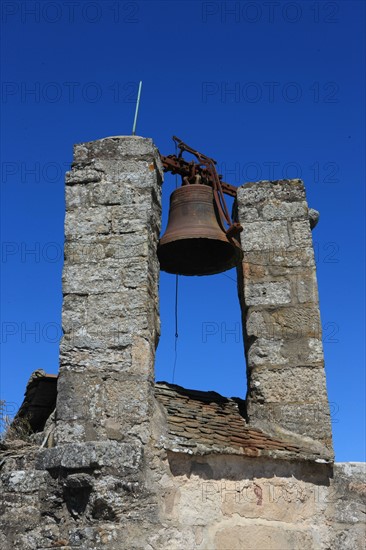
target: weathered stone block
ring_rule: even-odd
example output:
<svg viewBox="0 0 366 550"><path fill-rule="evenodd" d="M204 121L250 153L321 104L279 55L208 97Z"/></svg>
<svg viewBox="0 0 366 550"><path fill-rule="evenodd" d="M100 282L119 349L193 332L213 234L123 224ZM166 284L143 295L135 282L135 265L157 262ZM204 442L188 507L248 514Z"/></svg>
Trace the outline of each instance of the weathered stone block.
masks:
<svg viewBox="0 0 366 550"><path fill-rule="evenodd" d="M132 187L136 190L144 190L149 193L154 202L160 203L160 196L162 177L160 158L154 155L145 158L130 158L126 157L124 161L121 158L99 161L105 173L103 180L103 184L110 185L116 183L120 185L127 185Z"/></svg>
<svg viewBox="0 0 366 550"><path fill-rule="evenodd" d="M364 525L358 525L354 526L353 522L347 525L331 526L329 529L328 544L328 548L332 548L332 550L353 550L357 548L363 549L366 534Z"/></svg>
<svg viewBox="0 0 366 550"><path fill-rule="evenodd" d="M35 500L32 505L26 505L25 503L18 509L8 509L6 513L2 515L0 527L8 536L6 539L6 545L0 548L8 550L19 549L31 550L34 548L38 548L32 544L34 542L33 537L28 535L29 531L37 528L41 520L41 516L38 507L38 502ZM23 540L25 544L17 544L15 537L20 533L23 533Z"/></svg>
<svg viewBox="0 0 366 550"><path fill-rule="evenodd" d="M240 218L242 217L241 212L245 210L249 207L257 207L259 202L260 203L268 199L268 195L271 190L271 186L269 180L263 180L255 183L251 182L239 187L237 190L237 205Z"/></svg>
<svg viewBox="0 0 366 550"><path fill-rule="evenodd" d="M85 325L87 322L87 299L85 295L81 296L76 294L68 294L64 295L62 315L62 326L64 333L68 333L74 331L75 329Z"/></svg>
<svg viewBox="0 0 366 550"><path fill-rule="evenodd" d="M308 209L306 201L296 202L285 202L278 200L269 201L264 204L261 211L261 218L265 220L289 220L293 219L302 218L306 220L308 219Z"/></svg>
<svg viewBox="0 0 366 550"><path fill-rule="evenodd" d="M67 353L75 349L82 349L92 351L100 354L100 364L105 359L104 355L108 349L115 350L123 350L132 343L132 335L128 332L123 332L119 326L113 330L105 326L95 326L85 325L71 331L63 336L60 345L60 350L62 361ZM124 363L122 363L120 368L124 368Z"/></svg>
<svg viewBox="0 0 366 550"><path fill-rule="evenodd" d="M247 263L253 266L263 267L270 272L270 268L278 266L291 268L296 267L302 268L307 266L314 267L314 252L312 248L301 248L292 246L287 249L282 249L278 248L258 250L246 251L245 254L244 263Z"/></svg>
<svg viewBox="0 0 366 550"><path fill-rule="evenodd" d="M304 269L301 274L297 273L293 275L292 280L292 294L297 300L300 304L311 303L318 304L318 290L315 270Z"/></svg>
<svg viewBox="0 0 366 550"><path fill-rule="evenodd" d="M256 206L262 203L275 200L284 202L305 201L305 192L303 182L300 180L294 180L282 180L270 181L266 180L248 183L238 188L237 197L237 201L239 210L249 207Z"/></svg>
<svg viewBox="0 0 366 550"><path fill-rule="evenodd" d="M133 315L137 323L140 322L144 325L143 317L148 317L148 308L151 307L151 299L144 286L143 288L125 289L118 293L104 294L93 294L88 296L86 304L88 318L88 322L92 324L110 320L112 327L112 322L115 318L122 320L128 316L132 322L131 315Z"/></svg>
<svg viewBox="0 0 366 550"><path fill-rule="evenodd" d="M113 382L113 378L123 376L121 384L126 384L125 380L127 376L138 377L142 377L142 390L144 387L145 380L152 379L153 373L154 348L152 344L148 342L146 338L129 334L130 341L130 345L125 348L85 349L87 348L78 349L71 346L68 350L63 349L61 356L61 363L63 375L59 381L59 385L66 383L65 392L83 390L82 385L86 383L86 378L89 373L98 373L105 381L111 376ZM70 384L70 375L66 376L67 371L74 372L74 365L78 365L78 372L82 379L79 383L79 387ZM83 392L83 396L77 403L76 408L80 408L85 414L85 407L89 406L85 396L89 394L90 389L87 393ZM62 411L68 403L67 392L66 397L60 405ZM122 393L123 388L119 387L119 383L116 383L116 389ZM97 382L92 379L87 382L93 386ZM71 381L76 383L71 373ZM125 385L126 391L129 385ZM117 396L119 402L122 400ZM69 417L74 417L69 414ZM135 402L134 398L131 399Z"/></svg>
<svg viewBox="0 0 366 550"><path fill-rule="evenodd" d="M359 526L360 529L366 529L364 515L366 511L366 462L350 462L348 463L336 463L334 469L334 475L327 500L328 506L325 515L328 521L336 522L334 529L335 532L343 530L348 531L353 526ZM348 537L352 539L349 532Z"/></svg>
<svg viewBox="0 0 366 550"><path fill-rule="evenodd" d="M307 337L321 339L321 326L318 308L314 305L306 306L302 305L298 305L293 307L283 307L272 310L258 310L253 307L249 308L246 319L246 330L248 336L289 340Z"/></svg>
<svg viewBox="0 0 366 550"><path fill-rule="evenodd" d="M151 138L144 138L137 136L113 136L90 142L78 144L74 145L74 163L87 163L96 160L104 161L110 159L115 160L140 158L144 156L154 158L156 151L155 147Z"/></svg>
<svg viewBox="0 0 366 550"><path fill-rule="evenodd" d="M136 473L141 468L142 456L141 446L137 444L127 443L122 443L114 441L77 443L64 445L56 448L40 451L37 458L36 468L39 470L50 470L62 467L70 470L103 468L115 470L121 476Z"/></svg>
<svg viewBox="0 0 366 550"><path fill-rule="evenodd" d="M265 365L268 368L280 366L287 366L294 367L306 365L323 366L323 352L321 340L314 338L299 338L292 339L273 339L257 338L251 345L247 353L247 364L248 368L260 367Z"/></svg>
<svg viewBox="0 0 366 550"><path fill-rule="evenodd" d="M312 237L311 233L310 224L308 220L303 220L299 221L292 221L289 223L291 244L298 247L305 247L312 248Z"/></svg>
<svg viewBox="0 0 366 550"><path fill-rule="evenodd" d="M291 287L288 281L277 282L249 283L244 283L244 289L245 303L247 306L266 305L279 305L289 304L291 301Z"/></svg>
<svg viewBox="0 0 366 550"><path fill-rule="evenodd" d="M112 372L124 372L130 369L132 365L131 351L134 338L133 335L126 335L126 347L104 348L102 353L102 349L86 348L77 348L75 343L70 339L67 345L64 342L61 347L61 364L63 369L71 369L77 365L78 370L82 372L88 369L95 370L104 370Z"/></svg>
<svg viewBox="0 0 366 550"><path fill-rule="evenodd" d="M17 470L1 476L1 482L5 491L16 492L23 494L36 492L42 488L47 487L51 480L51 478L48 472L44 472L24 470Z"/></svg>
<svg viewBox="0 0 366 550"><path fill-rule="evenodd" d="M157 277L158 272L158 268L153 272L137 258L128 258L125 260L107 259L99 264L93 263L95 267L91 270L90 265L86 264L65 265L63 272L63 289L65 294L69 294L73 293L80 294L115 293L130 288L137 288L143 285L149 286L151 277Z"/></svg>
<svg viewBox="0 0 366 550"><path fill-rule="evenodd" d="M85 338L85 344L79 347L85 347L88 340L93 341L103 340L113 342L113 338L119 341L120 336L132 331L137 334L143 330L144 334L149 328L151 319L154 309L149 302L148 297L141 289L124 289L119 293L92 294L87 297L81 297L75 293L67 295L62 319L64 332L68 338L74 339L74 346L80 338ZM86 347L97 347L93 344ZM75 306L80 308L75 310Z"/></svg>
<svg viewBox="0 0 366 550"><path fill-rule="evenodd" d="M160 212L154 213L150 207L139 211L135 206L111 206L111 218L112 222L111 231L116 234L120 234L143 231L148 225L155 228L160 227Z"/></svg>
<svg viewBox="0 0 366 550"><path fill-rule="evenodd" d="M260 282L266 279L266 278L270 273L268 266L245 261L242 262L243 273L244 279L248 281L255 282Z"/></svg>
<svg viewBox="0 0 366 550"><path fill-rule="evenodd" d="M110 233L119 234L126 234L137 233L146 230L147 224L156 230L160 225L159 216L159 212L154 213L151 207L139 210L134 206L129 206L117 205L107 206L103 205L98 207L73 210L67 213L65 220L65 234L67 239L79 239L84 236L105 235Z"/></svg>
<svg viewBox="0 0 366 550"><path fill-rule="evenodd" d="M79 238L85 235L107 235L111 232L112 216L111 208L106 207L102 208L89 208L85 210L79 209L67 212L65 219L65 235L66 239Z"/></svg>
<svg viewBox="0 0 366 550"><path fill-rule="evenodd" d="M282 431L287 430L294 433L320 442L324 446L323 454L327 452L327 460L332 461L333 457L329 405L327 399L307 402L275 402L265 403L257 399L254 392L249 401L248 399L247 409L249 417L253 418L260 426L262 422L268 429L269 425L275 432L277 428Z"/></svg>
<svg viewBox="0 0 366 550"><path fill-rule="evenodd" d="M110 182L105 181L103 185L93 185L90 190L90 200L93 205L124 205L128 206L135 205L136 210L140 211L145 208L149 208L154 196L150 187L137 187L122 179L122 180ZM124 174L124 178L127 180L128 176ZM153 176L150 176L150 181Z"/></svg>
<svg viewBox="0 0 366 550"><path fill-rule="evenodd" d="M148 355L144 365L135 365L135 372L125 372L122 368L118 371L100 370L91 371L90 367L87 371L75 372L70 368L61 370L58 383L59 389L63 396L62 402L59 398L57 409L59 420L75 420L84 418L93 421L98 427L98 420L108 417L127 422L126 411L130 411L134 416L133 421L138 423L145 420L149 402L147 396L151 389L152 364ZM141 366L145 371L145 376L141 373L135 374Z"/></svg>
<svg viewBox="0 0 366 550"><path fill-rule="evenodd" d="M137 209L141 210L148 207L153 202L160 202L160 193L147 185L149 183L156 186L156 181L152 173L148 175L148 183L146 180L146 173L144 179L145 186L137 186L131 182L131 174L121 169L117 174L115 171L115 166L113 166L113 177L108 174L108 178L114 181L101 181L83 184L82 180L79 185L72 185L66 186L66 207L68 211L78 208L85 208L102 206L123 205L128 206L135 205ZM134 174L133 178L137 177Z"/></svg>
<svg viewBox="0 0 366 550"><path fill-rule="evenodd" d="M280 249L274 250L270 255L269 261L269 265L274 267L277 266L282 266L291 268L296 267L302 268L308 266L313 267L315 263L314 260L314 253L313 248L297 247L292 247L292 246L288 249Z"/></svg>
<svg viewBox="0 0 366 550"><path fill-rule="evenodd" d="M284 249L288 248L290 244L290 240L286 221L280 220L276 220L272 222L264 221L255 221L243 224L243 231L240 235L241 244L244 252L256 250L269 250Z"/></svg>
<svg viewBox="0 0 366 550"><path fill-rule="evenodd" d="M314 395L318 396L323 394L323 400L326 400L326 395L324 391L325 380L324 368L312 368L304 366L295 367L289 368L263 369L251 370L249 383L251 391L255 394L255 399L261 402L271 403L274 402L295 406L308 403L313 407L317 403L317 399L314 399ZM299 385L303 390L300 396L298 390ZM311 379L311 385L307 382Z"/></svg>
<svg viewBox="0 0 366 550"><path fill-rule="evenodd" d="M86 294L108 292L116 292L124 288L123 281L124 270L118 261L114 260L105 262L101 268L91 270L89 265L65 265L63 271L63 290L65 294L75 293L78 294Z"/></svg>
<svg viewBox="0 0 366 550"><path fill-rule="evenodd" d="M241 550L244 548L247 550L269 549L274 550L293 550L296 548L312 548L312 538L310 533L306 530L291 528L287 525L267 526L260 522L254 524L248 521L237 527L232 519L229 525L218 530L215 537L215 547L224 550Z"/></svg>
<svg viewBox="0 0 366 550"><path fill-rule="evenodd" d="M249 208L242 208L240 214L240 215L242 222L247 222L258 221L260 218L260 216L257 208L251 207L247 207ZM235 207L234 206L233 213L233 218L236 219L237 217L237 212Z"/></svg>
<svg viewBox="0 0 366 550"><path fill-rule="evenodd" d="M265 365L268 366L276 366L285 365L289 362L286 357L284 357L283 349L285 345L284 340L279 340L258 338L250 347L247 353L247 367L251 369L252 368Z"/></svg>
<svg viewBox="0 0 366 550"><path fill-rule="evenodd" d="M102 173L90 167L86 167L82 169L74 169L66 173L65 178L65 183L69 186L77 184L87 184L91 182L100 182L102 178Z"/></svg>
<svg viewBox="0 0 366 550"><path fill-rule="evenodd" d="M222 514L228 518L236 517L243 519L252 518L256 521L268 521L287 522L290 517L292 525L301 527L304 521L311 520L316 513L316 503L313 488L303 481L295 478L257 478L253 480L246 479L240 482L222 482L219 486L223 495L222 501Z"/></svg>
<svg viewBox="0 0 366 550"><path fill-rule="evenodd" d="M147 257L150 251L148 234L139 233L128 233L116 236L112 235L100 236L96 238L85 237L77 240L70 240L66 241L64 250L65 260L68 264L87 263L98 263L108 259L123 260L127 258L140 258Z"/></svg>
<svg viewBox="0 0 366 550"><path fill-rule="evenodd" d="M298 179L285 180L276 180L270 182L271 186L271 190L275 199L285 202L303 201L306 200L305 194L305 190L304 185L302 180Z"/></svg>

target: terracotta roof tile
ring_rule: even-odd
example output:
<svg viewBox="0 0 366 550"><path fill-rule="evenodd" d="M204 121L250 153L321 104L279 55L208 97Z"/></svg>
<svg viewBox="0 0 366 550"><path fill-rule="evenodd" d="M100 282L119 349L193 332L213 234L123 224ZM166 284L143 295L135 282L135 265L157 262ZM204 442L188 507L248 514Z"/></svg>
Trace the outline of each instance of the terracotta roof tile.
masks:
<svg viewBox="0 0 366 550"><path fill-rule="evenodd" d="M226 398L215 392L206 392L186 389L176 385L171 385L164 382L158 382L155 386L155 396L165 411L166 417L168 434L164 441L165 448L178 452L185 452L201 454L216 452L239 454L256 457L261 456L272 456L277 458L315 460L320 457L320 453L311 448L294 444L290 436L285 439L274 437L248 425L245 419L245 401L237 398Z"/></svg>
<svg viewBox="0 0 366 550"><path fill-rule="evenodd" d="M207 392L186 389L179 386L161 382L155 384L155 396L165 412L166 417L167 435L161 437L161 444L167 449L178 452L187 452L192 454L225 453L257 457L262 456L291 459L318 460L322 455L318 448L304 444L302 438L289 436L274 437L248 424L245 419L245 401L237 398L226 398L215 392ZM34 431L42 430L48 417L55 408L57 392L57 376L46 374L42 369L34 372L28 382L23 403L14 420L15 424L22 417L28 418Z"/></svg>

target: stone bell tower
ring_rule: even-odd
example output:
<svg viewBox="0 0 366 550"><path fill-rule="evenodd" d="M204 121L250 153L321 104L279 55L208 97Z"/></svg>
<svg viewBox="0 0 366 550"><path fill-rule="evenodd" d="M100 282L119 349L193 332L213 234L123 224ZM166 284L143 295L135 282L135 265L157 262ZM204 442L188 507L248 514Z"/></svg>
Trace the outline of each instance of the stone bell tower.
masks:
<svg viewBox="0 0 366 550"><path fill-rule="evenodd" d="M248 379L248 398L243 400L154 381L154 358L159 336L158 288L159 266L157 251L160 230L162 169L161 158L151 139L131 136L118 136L75 145L72 169L66 176L65 255L63 275L63 331L58 378L39 371L28 382L24 402L14 422L15 437L0 443L0 548L6 550L101 550L209 550L294 550L352 550L363 547L364 538L363 496L366 492L362 464L333 464L329 409L325 384L318 298L308 210L303 183L297 180L249 183L237 189L236 218L244 228L240 238L244 255L238 266L239 299L242 309ZM34 433L18 435L16 429L26 418Z"/></svg>

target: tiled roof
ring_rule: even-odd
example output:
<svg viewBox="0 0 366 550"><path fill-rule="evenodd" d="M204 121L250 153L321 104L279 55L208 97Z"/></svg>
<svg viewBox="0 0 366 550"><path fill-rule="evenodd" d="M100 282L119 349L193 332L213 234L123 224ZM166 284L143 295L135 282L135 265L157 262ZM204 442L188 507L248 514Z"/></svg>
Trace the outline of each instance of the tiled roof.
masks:
<svg viewBox="0 0 366 550"><path fill-rule="evenodd" d="M215 392L208 392L189 390L176 385L171 385L164 382L160 382L155 385L155 396L165 410L167 425L167 434L163 442L166 449L173 451L196 454L219 453L240 454L253 457L264 456L270 456L278 458L295 459L303 458L313 460L319 457L320 453L306 446L295 444L291 437L282 438L275 438L247 424L245 418L245 401L237 398L226 398Z"/></svg>
<svg viewBox="0 0 366 550"><path fill-rule="evenodd" d="M22 419L25 418L33 432L37 432L42 431L48 418L55 408L57 395L57 375L47 374L41 368L32 374L29 380L26 388L24 400L13 422L14 426Z"/></svg>
<svg viewBox="0 0 366 550"><path fill-rule="evenodd" d="M192 390L158 381L155 385L155 396L165 415L166 423L162 428L161 444L168 450L193 454L223 453L244 455L251 457L269 456L275 458L314 460L320 460L323 455L321 451L298 436L288 434L275 437L247 423L245 419L245 401L238 398L226 398L217 393ZM42 431L47 419L55 408L57 393L57 376L47 374L41 370L33 372L27 386L24 400L14 420L14 424L23 418L27 418L33 431Z"/></svg>

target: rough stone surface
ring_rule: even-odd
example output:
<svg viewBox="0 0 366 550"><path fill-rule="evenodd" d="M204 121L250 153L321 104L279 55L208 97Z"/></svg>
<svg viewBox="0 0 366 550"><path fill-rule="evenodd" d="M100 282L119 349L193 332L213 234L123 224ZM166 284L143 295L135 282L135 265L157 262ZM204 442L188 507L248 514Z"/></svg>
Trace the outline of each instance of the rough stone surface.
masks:
<svg viewBox="0 0 366 550"><path fill-rule="evenodd" d="M214 392L206 392L194 390L188 390L179 386L162 383L155 383L155 395L161 407L163 425L168 429L160 434L159 442L167 449L176 452L185 452L188 448L191 455L206 455L214 453L227 455L235 454L253 457L269 457L278 459L298 461L317 461L332 462L332 455L326 447L310 439L305 435L287 433L269 434L262 430L253 428L247 421L246 402L238 398L228 399ZM317 422L317 418L308 412L308 423ZM276 401L272 405L275 413Z"/></svg>
<svg viewBox="0 0 366 550"><path fill-rule="evenodd" d="M150 438L154 397L154 357L160 331L158 308L158 287L159 269L156 250L160 230L162 169L158 152L150 139L120 136L75 146L72 169L66 176L65 257L63 275L63 338L61 343L56 412L53 420L46 423L45 432L33 441L43 441L47 448L33 447L11 452L11 447L6 451L1 480L3 490L1 508L7 503L0 530L1 549L18 549L75 548L89 550L96 548L147 548L147 537L154 531L157 520L157 493L150 486L151 443Z"/></svg>
<svg viewBox="0 0 366 550"><path fill-rule="evenodd" d="M249 421L252 425L277 424L278 418L282 428L320 440L331 449L331 437L330 416L326 389L316 275L309 214L302 180L280 180L246 184L238 189L237 202L234 208L237 219L242 225L241 241L244 254L242 265L238 269L239 295L242 309L244 337L248 377L247 409ZM307 411L319 404L318 422L309 422ZM276 406L276 415L272 414L274 402Z"/></svg>
<svg viewBox="0 0 366 550"><path fill-rule="evenodd" d="M83 440L104 439L112 432L118 439L132 433L146 440L152 396L154 353L160 330L158 316L158 264L155 253L160 229L161 164L159 156L151 140L137 137L114 137L75 146L73 167L66 177L65 260L63 275L64 304L63 309L63 323L64 335L61 345L61 358L57 413L56 440L60 442L74 438L75 427Z"/></svg>
<svg viewBox="0 0 366 550"><path fill-rule="evenodd" d="M248 282L245 286L245 299L247 305L283 305L291 302L291 288L289 282L285 281L285 282L252 283Z"/></svg>
<svg viewBox="0 0 366 550"><path fill-rule="evenodd" d="M42 430L25 440L7 439L0 444L0 548L4 550L102 550L243 550L295 550L351 550L363 548L365 532L365 464L333 464L328 401L326 396L314 259L305 193L301 180L251 183L238 190L237 213L243 225L244 264L239 267L239 291L243 314L249 385L247 401L226 398L212 392L191 391L154 383L154 357L159 335L158 294L159 268L156 253L161 211L160 201L161 161L151 139L118 136L75 146L73 167L66 177L66 200L63 323L64 335L61 345L56 407L39 394L56 382L55 378L42 386L38 377L48 377L41 371L28 387L22 410L47 402L50 415Z"/></svg>
<svg viewBox="0 0 366 550"><path fill-rule="evenodd" d="M269 310L270 309L251 308L247 316L246 330L248 336L278 339L284 339L288 340L292 339L297 340L304 337L321 339L321 331L319 313L315 304L307 304L303 306L286 307Z"/></svg>
<svg viewBox="0 0 366 550"><path fill-rule="evenodd" d="M292 550L299 548L306 550L351 549L364 547L365 523L365 464L338 464L332 465L289 462L222 454L199 456L168 452L162 463L165 469L159 480L162 493L162 511L166 523L165 542L157 547L179 550L183 547L179 535L183 535L186 548L222 550L263 549ZM172 535L171 526L175 528Z"/></svg>

